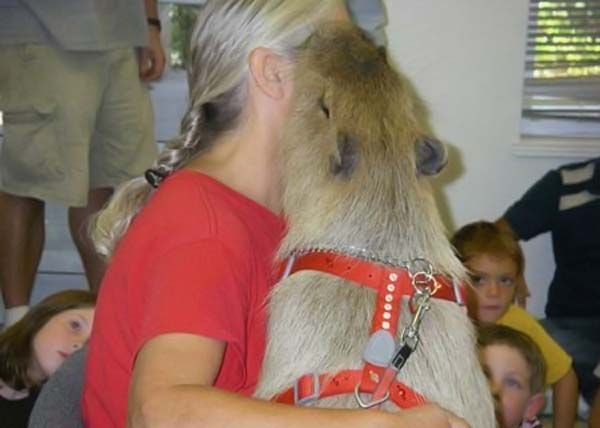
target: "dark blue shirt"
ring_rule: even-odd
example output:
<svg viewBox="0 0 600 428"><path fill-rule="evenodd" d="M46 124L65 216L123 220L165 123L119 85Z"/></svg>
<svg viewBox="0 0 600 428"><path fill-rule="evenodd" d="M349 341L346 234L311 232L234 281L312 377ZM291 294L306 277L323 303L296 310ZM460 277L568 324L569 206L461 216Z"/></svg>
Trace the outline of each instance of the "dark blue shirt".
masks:
<svg viewBox="0 0 600 428"><path fill-rule="evenodd" d="M504 217L521 240L527 240L546 232L551 232L556 268L549 290L546 311L547 317L573 317L600 318L600 157L584 162L566 165L549 172L537 182L513 205L505 213Z"/></svg>

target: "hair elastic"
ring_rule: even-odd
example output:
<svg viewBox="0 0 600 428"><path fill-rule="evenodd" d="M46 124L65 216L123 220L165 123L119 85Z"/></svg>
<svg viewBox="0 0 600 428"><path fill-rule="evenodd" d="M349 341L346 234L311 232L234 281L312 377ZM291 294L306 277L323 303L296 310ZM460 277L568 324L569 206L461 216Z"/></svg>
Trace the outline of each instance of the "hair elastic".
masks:
<svg viewBox="0 0 600 428"><path fill-rule="evenodd" d="M152 187L156 189L169 174L165 172L160 171L156 169L151 168L145 171L144 176L147 181Z"/></svg>

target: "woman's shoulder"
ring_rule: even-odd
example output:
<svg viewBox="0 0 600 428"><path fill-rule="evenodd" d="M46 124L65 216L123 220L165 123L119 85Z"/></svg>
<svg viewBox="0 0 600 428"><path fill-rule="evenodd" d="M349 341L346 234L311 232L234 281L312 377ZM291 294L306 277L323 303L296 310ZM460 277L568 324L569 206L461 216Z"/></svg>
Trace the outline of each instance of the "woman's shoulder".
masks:
<svg viewBox="0 0 600 428"><path fill-rule="evenodd" d="M171 213L178 217L187 217L192 216L200 211L204 211L208 214L217 211L235 212L239 209L245 209L244 205L251 206L255 204L246 197L213 178L200 172L187 169L183 169L176 172L166 180L149 200L147 209L151 211L155 210L161 212L163 216Z"/></svg>
<svg viewBox="0 0 600 428"><path fill-rule="evenodd" d="M206 233L211 237L244 234L248 233L253 234L258 230L280 229L283 223L281 218L245 195L209 176L194 170L184 169L175 173L164 182L149 202L144 211L148 211L149 216L159 223L169 222L177 228L186 227Z"/></svg>
<svg viewBox="0 0 600 428"><path fill-rule="evenodd" d="M214 179L199 172L184 169L176 172L165 180L151 197L141 212L137 215L123 240L124 246L132 248L158 246L154 251L167 251L171 248L205 240L217 240L228 246L239 248L251 245L251 237L255 232L255 225L265 223L265 228L271 226L267 220L261 222L265 217L256 203Z"/></svg>
<svg viewBox="0 0 600 428"><path fill-rule="evenodd" d="M219 219L215 212L222 211L222 207L226 202L212 179L202 174L187 170L181 170L166 179L152 196L136 220L136 223L145 224L156 232L187 228L190 233L194 230L203 229L209 230L214 227L213 223Z"/></svg>

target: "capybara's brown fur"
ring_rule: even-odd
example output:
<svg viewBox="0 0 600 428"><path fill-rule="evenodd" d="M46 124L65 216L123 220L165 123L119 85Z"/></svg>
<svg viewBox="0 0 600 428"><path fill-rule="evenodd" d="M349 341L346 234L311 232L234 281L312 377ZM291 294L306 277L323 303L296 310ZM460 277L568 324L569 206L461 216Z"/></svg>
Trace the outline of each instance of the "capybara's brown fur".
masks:
<svg viewBox="0 0 600 428"><path fill-rule="evenodd" d="M464 271L449 245L424 174L436 171L443 161L439 145L426 144L403 78L388 64L384 55L356 29L331 25L316 32L298 54L295 69L295 97L284 143L284 209L290 226L280 250L280 258L312 248L329 248L356 255L362 250L394 264L422 257L431 262L435 270L457 279L464 279ZM267 399L288 388L301 376L308 373L330 373L363 367L361 356L367 342L374 309L375 291L324 273L301 271L290 276L276 285L269 302L268 344L257 396ZM454 303L434 299L422 325L420 344L398 375L398 379L426 397L465 418L473 428L495 428L494 408L488 385L479 365L473 328L463 309ZM350 394L318 401L318 406L337 407L358 407L354 397ZM402 304L399 332L409 321L411 316L406 299ZM383 408L393 411L399 410L388 402Z"/></svg>

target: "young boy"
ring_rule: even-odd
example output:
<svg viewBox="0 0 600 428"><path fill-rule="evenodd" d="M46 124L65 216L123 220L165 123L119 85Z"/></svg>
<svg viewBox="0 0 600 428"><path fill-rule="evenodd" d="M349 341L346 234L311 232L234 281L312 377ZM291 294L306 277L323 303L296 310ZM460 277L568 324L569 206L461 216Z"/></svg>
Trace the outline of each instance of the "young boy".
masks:
<svg viewBox="0 0 600 428"><path fill-rule="evenodd" d="M471 273L472 283L469 294L469 311L472 318L480 325L502 324L516 329L529 336L540 349L547 366L546 383L553 387L553 427L558 428L572 428L576 417L578 398L577 378L573 370L571 357L549 336L541 325L527 312L513 303L517 281L523 281L524 259L520 245L509 232L489 222L480 221L466 225L456 232L452 241L459 257Z"/></svg>
<svg viewBox="0 0 600 428"><path fill-rule="evenodd" d="M509 327L498 325L489 325L480 329L479 336L480 358L484 372L488 378L497 406L499 428L536 428L542 426L537 417L544 404L545 375L546 367L540 349L527 335Z"/></svg>

